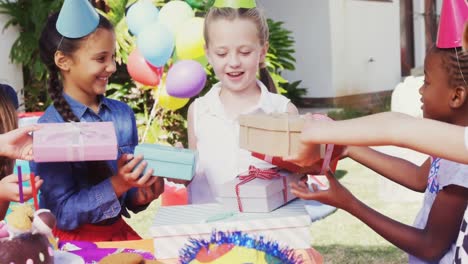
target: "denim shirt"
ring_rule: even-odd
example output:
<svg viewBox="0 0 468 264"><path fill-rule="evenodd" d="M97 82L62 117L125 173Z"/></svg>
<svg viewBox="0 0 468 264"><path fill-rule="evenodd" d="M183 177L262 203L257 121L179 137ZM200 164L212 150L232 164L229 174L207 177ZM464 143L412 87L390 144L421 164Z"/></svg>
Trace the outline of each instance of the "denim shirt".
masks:
<svg viewBox="0 0 468 264"><path fill-rule="evenodd" d="M40 207L50 209L57 219L56 228L63 230L73 230L85 224L109 224L120 218L121 213L129 218L127 208L135 212L143 210L147 206L137 206L131 203L131 197L136 193L136 188L131 189L118 199L111 184L110 177L117 173L117 160L106 161L112 171L113 175L108 175L106 179L95 185L88 182L88 162L55 162L37 163L31 162L31 169L44 180L41 190L40 199ZM119 157L124 153L133 153L135 147L138 143L138 137L135 116L129 106L124 103L101 96L97 114L92 110L64 93L64 98L69 104L74 114L83 122L93 122L110 121L114 123L119 149ZM65 121L52 104L46 110L43 116L39 119L39 123L60 123Z"/></svg>

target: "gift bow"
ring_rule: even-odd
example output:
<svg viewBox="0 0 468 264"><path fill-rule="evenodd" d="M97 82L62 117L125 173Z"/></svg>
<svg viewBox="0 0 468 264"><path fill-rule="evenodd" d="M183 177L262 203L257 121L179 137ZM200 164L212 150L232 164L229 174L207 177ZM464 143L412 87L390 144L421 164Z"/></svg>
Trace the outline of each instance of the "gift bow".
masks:
<svg viewBox="0 0 468 264"><path fill-rule="evenodd" d="M287 203L287 184L286 177L283 177L279 174L278 169L274 168L266 169L259 169L254 166L250 165L249 168L248 173L239 175L238 178L241 180L235 187L239 211L243 212L242 202L240 196L240 186L253 180L257 178L265 180L271 180L282 177L283 181L283 194L284 202Z"/></svg>

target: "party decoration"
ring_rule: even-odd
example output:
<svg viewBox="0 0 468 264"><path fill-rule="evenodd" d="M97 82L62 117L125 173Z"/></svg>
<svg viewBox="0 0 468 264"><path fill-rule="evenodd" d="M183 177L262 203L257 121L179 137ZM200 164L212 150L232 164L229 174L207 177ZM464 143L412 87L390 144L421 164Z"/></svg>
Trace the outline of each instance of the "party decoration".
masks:
<svg viewBox="0 0 468 264"><path fill-rule="evenodd" d="M189 98L198 94L204 87L207 79L205 70L198 62L191 60L181 60L174 64L169 70L167 75L166 84L167 93L172 96L180 98Z"/></svg>
<svg viewBox="0 0 468 264"><path fill-rule="evenodd" d="M256 7L256 3L255 0L216 0L213 6L219 8L229 7L230 8L254 8Z"/></svg>
<svg viewBox="0 0 468 264"><path fill-rule="evenodd" d="M193 59L205 56L204 46L205 44L203 33L204 23L204 19L199 17L193 17L185 22L178 31L176 37L176 51L178 59Z"/></svg>
<svg viewBox="0 0 468 264"><path fill-rule="evenodd" d="M192 8L201 9L208 8L212 6L214 2L214 0L186 0L186 1Z"/></svg>
<svg viewBox="0 0 468 264"><path fill-rule="evenodd" d="M174 37L170 30L163 24L156 22L144 28L142 32L138 35L137 40L137 46L139 50L143 56L150 64L154 66L159 67L163 66L171 56L174 48Z"/></svg>
<svg viewBox="0 0 468 264"><path fill-rule="evenodd" d="M159 15L159 21L163 24L167 26L169 30L174 34L172 35L177 35L178 30L183 23L190 19L194 17L194 12L192 8L184 1L174 0L176 1L171 1L164 5L161 9Z"/></svg>
<svg viewBox="0 0 468 264"><path fill-rule="evenodd" d="M465 27L463 35L463 39L462 44L464 51L468 51L468 20L466 24L465 22Z"/></svg>
<svg viewBox="0 0 468 264"><path fill-rule="evenodd" d="M37 190L35 184L35 175L34 173L30 173L30 180L33 196L34 206L35 210L39 210L38 200L37 195Z"/></svg>
<svg viewBox="0 0 468 264"><path fill-rule="evenodd" d="M436 46L439 48L453 48L462 46L462 36L465 22L468 20L468 3L464 0L444 0L442 3L441 15L440 16L438 33Z"/></svg>
<svg viewBox="0 0 468 264"><path fill-rule="evenodd" d="M130 54L128 58L127 67L128 72L133 79L134 80L142 84L150 86L155 86L159 84L160 80L161 72L160 74L160 69L148 63L145 59L141 54L138 49L134 49Z"/></svg>
<svg viewBox="0 0 468 264"><path fill-rule="evenodd" d="M142 31L144 27L157 21L158 17L159 11L153 3L149 0L140 0L132 5L131 5L126 14L127 23L129 29L132 34L137 35Z"/></svg>
<svg viewBox="0 0 468 264"><path fill-rule="evenodd" d="M159 89L155 90L155 93L159 95L159 101L158 101L160 106L165 109L174 111L179 109L183 107L188 103L189 99L187 98L179 98L173 97L167 94L166 87L166 79L164 75L159 85Z"/></svg>
<svg viewBox="0 0 468 264"><path fill-rule="evenodd" d="M190 239L188 245L180 251L179 262L183 264L220 263L237 263L278 264L282 263L289 264L295 264L302 263L302 259L294 253L292 249L280 247L278 243L273 241L265 241L263 237L252 237L239 231L229 232L217 231L213 232L209 241L202 239Z"/></svg>
<svg viewBox="0 0 468 264"><path fill-rule="evenodd" d="M56 27L59 33L63 36L69 38L80 38L85 36L89 34L94 31L97 27L99 23L99 15L91 4L88 0L65 0L62 7L57 20Z"/></svg>
<svg viewBox="0 0 468 264"><path fill-rule="evenodd" d="M19 201L21 204L24 203L23 188L23 182L22 175L21 166L17 166L18 179L19 195Z"/></svg>

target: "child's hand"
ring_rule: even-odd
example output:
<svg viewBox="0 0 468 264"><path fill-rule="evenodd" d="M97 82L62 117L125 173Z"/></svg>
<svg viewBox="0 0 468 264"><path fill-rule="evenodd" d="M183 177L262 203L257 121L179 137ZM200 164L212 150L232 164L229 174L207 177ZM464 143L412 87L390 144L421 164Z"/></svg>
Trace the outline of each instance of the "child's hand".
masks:
<svg viewBox="0 0 468 264"><path fill-rule="evenodd" d="M28 126L16 129L0 135L0 156L4 156L13 159L32 160L32 136L29 135L29 133L39 129L39 126L32 125L34 126Z"/></svg>
<svg viewBox="0 0 468 264"><path fill-rule="evenodd" d="M118 170L117 174L112 177L111 182L113 186L116 193L117 197L120 197L123 193L127 192L130 188L137 187L146 187L151 185L156 180L151 178L153 173L153 169L147 170L145 174L141 177L145 168L147 164L146 161L143 161L143 156L139 155L135 157L130 154L123 154L118 161Z"/></svg>
<svg viewBox="0 0 468 264"><path fill-rule="evenodd" d="M317 124L322 124L325 122L314 119L312 114L307 114L303 116L305 120L303 129L302 130L300 139L300 143L298 147L298 152L288 157L284 157L283 160L294 163L302 167L308 167L313 165L321 157L317 157L317 147L318 143L314 143L310 142L310 139L313 134Z"/></svg>
<svg viewBox="0 0 468 264"><path fill-rule="evenodd" d="M137 190L135 198L135 204L140 205L145 205L151 202L159 197L164 191L164 178L156 176L152 176L151 183L149 186L142 187Z"/></svg>
<svg viewBox="0 0 468 264"><path fill-rule="evenodd" d="M293 194L302 199L309 200L316 200L322 203L330 205L339 208L345 208L354 197L346 188L341 185L330 170L327 171L326 176L329 182L329 188L326 190L319 190L316 186L312 185L313 191L310 190L305 182L301 181L297 183L290 183L292 195Z"/></svg>
<svg viewBox="0 0 468 264"><path fill-rule="evenodd" d="M7 176L0 180L0 201L8 201L19 202L20 200L19 189L18 178L16 174L12 174ZM33 197L32 187L25 187L23 183L23 198L25 202ZM41 187L43 180L39 176L35 176L35 182L37 191ZM29 181L29 175L24 175L22 182Z"/></svg>

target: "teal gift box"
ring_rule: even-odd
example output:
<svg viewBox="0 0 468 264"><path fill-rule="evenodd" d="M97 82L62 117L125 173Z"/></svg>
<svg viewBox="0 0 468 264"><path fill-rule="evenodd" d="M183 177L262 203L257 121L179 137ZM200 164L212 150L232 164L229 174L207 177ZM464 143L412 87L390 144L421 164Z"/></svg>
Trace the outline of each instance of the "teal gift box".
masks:
<svg viewBox="0 0 468 264"><path fill-rule="evenodd" d="M147 162L147 166L145 170L152 168L154 170L153 175L169 178L185 180L191 180L195 174L196 156L196 152L188 149L178 148L155 144L140 144L135 147L135 156L140 154L144 156L144 160Z"/></svg>

